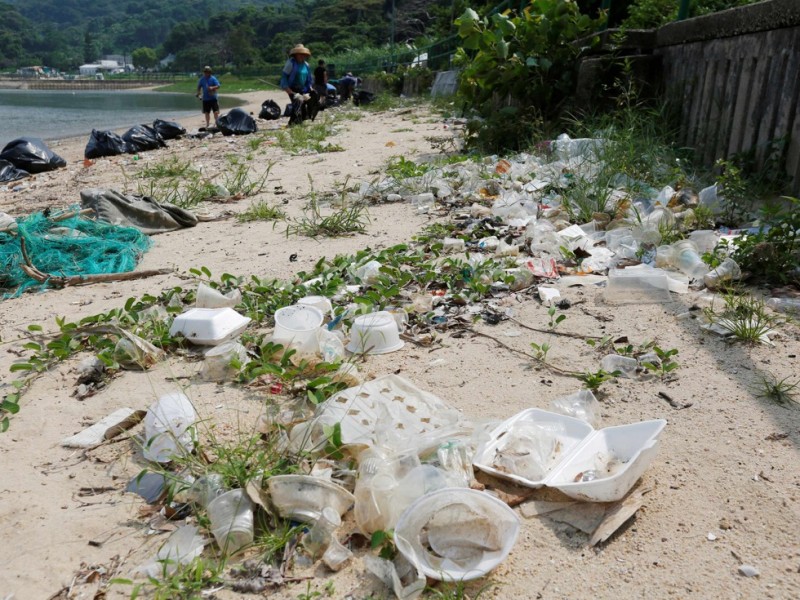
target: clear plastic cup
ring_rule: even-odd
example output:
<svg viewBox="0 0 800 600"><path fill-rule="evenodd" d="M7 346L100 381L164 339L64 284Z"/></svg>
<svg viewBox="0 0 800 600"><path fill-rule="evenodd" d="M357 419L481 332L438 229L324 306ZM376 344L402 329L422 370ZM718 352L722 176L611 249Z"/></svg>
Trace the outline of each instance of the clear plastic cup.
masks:
<svg viewBox="0 0 800 600"><path fill-rule="evenodd" d="M208 504L207 511L210 522L210 529L220 548L225 552L229 554L233 553L252 542L254 537L253 512L252 502L242 489L235 489L218 496Z"/></svg>
<svg viewBox="0 0 800 600"><path fill-rule="evenodd" d="M702 278L709 270L708 265L702 261L696 245L690 240L682 240L673 244L674 253L674 264L680 270L691 277L697 279Z"/></svg>

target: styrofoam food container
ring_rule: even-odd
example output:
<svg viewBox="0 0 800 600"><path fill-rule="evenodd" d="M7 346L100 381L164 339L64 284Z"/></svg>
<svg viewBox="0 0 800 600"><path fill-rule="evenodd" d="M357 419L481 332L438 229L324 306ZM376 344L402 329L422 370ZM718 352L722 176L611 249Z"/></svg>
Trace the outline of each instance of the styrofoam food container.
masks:
<svg viewBox="0 0 800 600"><path fill-rule="evenodd" d="M316 334L324 319L323 313L319 309L309 305L296 304L279 309L275 314L275 328L273 334L273 341L296 348L300 351L316 352L318 347Z"/></svg>
<svg viewBox="0 0 800 600"><path fill-rule="evenodd" d="M473 460L474 467L500 478L512 481L524 486L534 488L545 486L552 487L573 498L597 502L610 502L622 499L650 465L657 452L659 435L667 423L662 419L594 430L589 424L578 419L539 409L527 409L505 421L492 432L490 440L479 448ZM543 425L563 425L563 432L556 436L561 445L560 458L556 459L544 477L536 481L497 469L493 465L493 459L503 436L519 421L527 421ZM615 457L621 464L612 475L588 481L574 481L579 474L594 467L600 456Z"/></svg>
<svg viewBox="0 0 800 600"><path fill-rule="evenodd" d="M234 338L245 330L251 319L241 315L231 308L192 308L175 318L169 332L171 336L180 334L192 343L200 345L216 345Z"/></svg>
<svg viewBox="0 0 800 600"><path fill-rule="evenodd" d="M350 329L350 341L346 349L353 353L382 354L395 351L403 347L404 343L399 336L399 328L397 322L392 313L385 310L356 317Z"/></svg>
<svg viewBox="0 0 800 600"><path fill-rule="evenodd" d="M516 541L520 527L519 519L515 512L505 503L491 495L467 488L445 488L422 496L413 502L400 516L394 530L394 538L399 552L412 564L416 565L423 574L433 579L454 582L466 581L485 576L508 556Z"/></svg>

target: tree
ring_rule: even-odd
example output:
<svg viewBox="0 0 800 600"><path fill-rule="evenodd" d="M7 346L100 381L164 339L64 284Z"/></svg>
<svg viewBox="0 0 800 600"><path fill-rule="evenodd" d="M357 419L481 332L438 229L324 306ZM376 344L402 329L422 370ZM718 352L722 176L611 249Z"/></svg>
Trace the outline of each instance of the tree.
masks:
<svg viewBox="0 0 800 600"><path fill-rule="evenodd" d="M154 49L146 47L142 47L132 51L132 60L135 67L145 69L154 67L158 61L156 53Z"/></svg>

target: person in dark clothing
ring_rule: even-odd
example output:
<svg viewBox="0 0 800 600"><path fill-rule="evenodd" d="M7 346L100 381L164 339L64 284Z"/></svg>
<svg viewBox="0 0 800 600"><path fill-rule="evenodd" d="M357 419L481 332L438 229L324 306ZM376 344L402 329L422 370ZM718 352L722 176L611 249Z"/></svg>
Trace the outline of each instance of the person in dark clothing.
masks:
<svg viewBox="0 0 800 600"><path fill-rule="evenodd" d="M346 101L352 97L356 86L359 81L359 79L353 76L352 72L349 72L339 80L340 91L342 103Z"/></svg>
<svg viewBox="0 0 800 600"><path fill-rule="evenodd" d="M328 78L324 60L320 59L318 62L318 66L314 71L314 90L319 94L320 100L320 104L324 105L327 94L327 86Z"/></svg>

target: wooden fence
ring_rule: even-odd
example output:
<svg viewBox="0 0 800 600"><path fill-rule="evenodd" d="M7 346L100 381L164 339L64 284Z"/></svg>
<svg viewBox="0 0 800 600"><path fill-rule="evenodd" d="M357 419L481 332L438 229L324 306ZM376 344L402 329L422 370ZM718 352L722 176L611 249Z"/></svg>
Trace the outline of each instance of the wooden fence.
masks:
<svg viewBox="0 0 800 600"><path fill-rule="evenodd" d="M728 158L736 154L750 153L761 170L770 165L784 169L791 182L790 189L796 196L800 190L800 0L773 0L664 26L657 32L654 54L661 57L663 89L667 99L681 112L681 143L693 148L703 165L711 165L717 158Z"/></svg>

